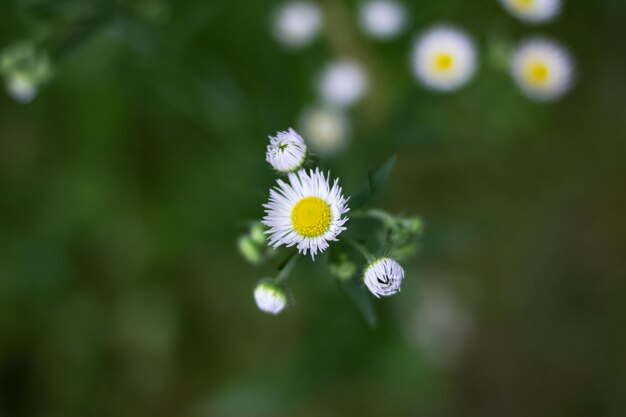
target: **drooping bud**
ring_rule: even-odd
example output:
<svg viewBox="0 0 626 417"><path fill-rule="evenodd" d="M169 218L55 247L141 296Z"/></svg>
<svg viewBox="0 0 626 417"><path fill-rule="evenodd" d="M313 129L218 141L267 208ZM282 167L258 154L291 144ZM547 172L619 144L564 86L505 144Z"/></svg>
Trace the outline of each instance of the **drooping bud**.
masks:
<svg viewBox="0 0 626 417"><path fill-rule="evenodd" d="M364 275L364 281L369 290L377 297L384 296L390 296L395 294L400 291L400 287L404 276L404 269L395 260L388 258L378 258L370 263L366 269Z"/></svg>
<svg viewBox="0 0 626 417"><path fill-rule="evenodd" d="M279 286L268 281L264 281L257 285L254 291L254 298L259 309L264 312L275 315L279 314L287 305L287 297L283 289L279 287Z"/></svg>

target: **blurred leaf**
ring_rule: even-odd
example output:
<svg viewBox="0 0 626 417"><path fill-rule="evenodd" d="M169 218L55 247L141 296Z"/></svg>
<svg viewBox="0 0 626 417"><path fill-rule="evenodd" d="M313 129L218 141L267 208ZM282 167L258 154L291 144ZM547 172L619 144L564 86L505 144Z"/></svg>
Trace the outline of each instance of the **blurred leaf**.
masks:
<svg viewBox="0 0 626 417"><path fill-rule="evenodd" d="M377 325L377 317L371 297L367 290L362 286L359 279L352 279L348 280L340 280L343 289L349 296L358 310L361 314L369 326L374 327Z"/></svg>
<svg viewBox="0 0 626 417"><path fill-rule="evenodd" d="M350 202L350 207L353 211L366 205L385 185L395 165L397 157L393 155L383 164L374 170L370 171L369 170L367 184L361 187L361 191L360 191L354 195Z"/></svg>

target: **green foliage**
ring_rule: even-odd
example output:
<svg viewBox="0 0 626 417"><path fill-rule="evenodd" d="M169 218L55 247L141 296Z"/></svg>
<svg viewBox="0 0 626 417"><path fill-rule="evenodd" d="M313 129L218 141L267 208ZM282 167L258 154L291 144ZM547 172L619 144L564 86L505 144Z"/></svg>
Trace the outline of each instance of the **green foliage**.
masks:
<svg viewBox="0 0 626 417"><path fill-rule="evenodd" d="M284 50L270 37L269 18L276 1L135 0L5 0L0 15L0 51L26 40L38 56L47 55L51 77L41 77L37 99L24 105L0 93L0 415L13 417L88 416L249 417L362 416L621 416L625 414L624 239L626 229L624 96L626 4L623 0L587 1L565 0L561 17L544 25L523 24L506 13L495 0L408 2L410 25L399 39L387 42L369 40L358 27L356 1L324 0L325 32L305 51ZM404 290L393 299L377 302L361 283L362 256L348 246L339 262L301 258L289 284L297 300L288 313L274 318L259 314L251 295L258 279L272 274L289 251L282 251L257 268L242 259L237 244L240 233L258 251L259 231L240 227L242 219L259 219L273 176L262 157L267 134L298 124L301 109L317 103L313 81L329 59L345 56L360 59L373 81L364 102L347 111L352 142L324 166L348 186L394 152L397 166L380 199L371 179L349 190L351 214L378 206L393 213L419 214L425 226L351 217L350 236L372 252L388 250L396 257L420 255L407 263ZM411 76L407 57L414 37L431 24L443 21L465 27L479 47L479 71L471 83L455 94L436 94L423 89ZM505 70L509 48L536 32L553 36L569 47L577 65L577 83L558 103L533 104L518 91ZM467 344L453 344L459 356L440 362L425 322L446 332L458 324L441 303L430 303L432 316L424 318L420 302L427 284L444 287L460 301L475 324ZM24 68L12 60L2 68ZM362 306L358 315L348 300ZM386 249L375 244L389 239Z"/></svg>

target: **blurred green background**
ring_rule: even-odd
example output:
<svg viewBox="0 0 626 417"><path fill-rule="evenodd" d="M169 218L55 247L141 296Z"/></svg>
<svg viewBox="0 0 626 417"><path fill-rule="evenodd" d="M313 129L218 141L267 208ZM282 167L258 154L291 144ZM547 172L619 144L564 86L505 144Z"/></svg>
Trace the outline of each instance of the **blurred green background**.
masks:
<svg viewBox="0 0 626 417"><path fill-rule="evenodd" d="M0 102L0 416L487 416L626 416L626 82L626 3L622 0L568 0L558 21L537 27L518 22L494 0L405 1L411 17L407 32L392 42L377 42L362 34L356 23L356 1L321 1L328 27L312 45L300 51L287 51L272 38L269 21L277 1L65 0L4 0L0 17L0 49L27 38L37 41L50 52L55 74L32 103L21 104L2 93ZM418 259L405 265L407 274L401 294L375 303L380 317L378 328L369 328L333 279L309 259L299 264L289 284L297 303L278 317L264 315L255 308L251 289L276 266L252 267L241 259L235 242L250 220L258 219L274 177L263 156L268 135L298 124L300 110L316 100L313 79L328 60L344 55L361 59L371 76L371 92L348 113L352 124L351 142L345 152L324 161L351 194L367 170L397 152L399 161L378 206L397 213L421 215L426 226ZM537 104L523 96L493 58L493 45L509 45L535 32L550 35L569 47L577 65L577 85L568 95L553 104ZM473 36L480 51L480 68L472 83L455 94L441 95L425 91L411 76L408 57L414 34L441 20L462 26Z"/></svg>

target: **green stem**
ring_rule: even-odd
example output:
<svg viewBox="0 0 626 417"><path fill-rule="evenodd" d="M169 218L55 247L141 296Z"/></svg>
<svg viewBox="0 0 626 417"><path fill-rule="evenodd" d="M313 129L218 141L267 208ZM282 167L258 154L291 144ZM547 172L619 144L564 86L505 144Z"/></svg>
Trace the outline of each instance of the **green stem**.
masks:
<svg viewBox="0 0 626 417"><path fill-rule="evenodd" d="M300 257L297 255L297 251L294 251L286 260L283 267L280 270L275 280L276 283L280 283L285 281L289 276L289 275L295 266Z"/></svg>
<svg viewBox="0 0 626 417"><path fill-rule="evenodd" d="M366 211L358 211L351 213L350 217L355 218L370 218L374 219L379 220L387 225L391 225L395 223L395 218L390 214L382 210L378 209L371 209Z"/></svg>
<svg viewBox="0 0 626 417"><path fill-rule="evenodd" d="M351 238L346 236L344 240L352 246L365 257L368 261L373 258L372 254L368 251L366 247L358 242Z"/></svg>

